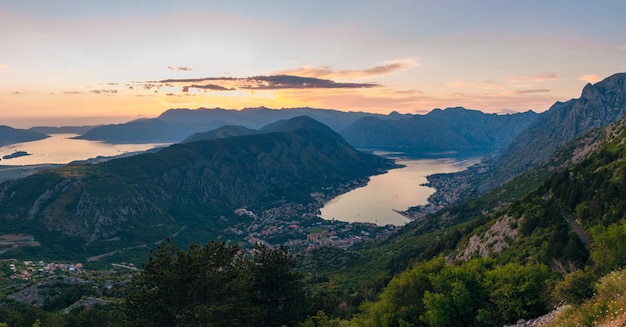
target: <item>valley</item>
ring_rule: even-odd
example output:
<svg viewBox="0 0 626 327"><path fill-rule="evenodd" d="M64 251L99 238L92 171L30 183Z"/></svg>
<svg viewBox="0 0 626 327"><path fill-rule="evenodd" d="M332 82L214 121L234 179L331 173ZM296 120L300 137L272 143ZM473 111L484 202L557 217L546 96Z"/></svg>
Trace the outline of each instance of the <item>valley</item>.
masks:
<svg viewBox="0 0 626 327"><path fill-rule="evenodd" d="M301 1L24 1L0 1L0 327L626 327L626 38L626 1Z"/></svg>
<svg viewBox="0 0 626 327"><path fill-rule="evenodd" d="M511 141L505 145L483 133L465 133L474 129L469 122L450 126L447 142L409 148L418 153L454 153L452 144L464 144L489 156L465 161L444 160L448 171L432 171L416 183L435 192L404 211L393 208L389 213L410 218L407 223L347 222L319 217L330 200L375 185L379 178L415 168L416 163L399 161L356 150L340 133L309 117L301 116L273 122L259 129L225 126L186 137L185 141L148 152L75 162L0 183L0 246L8 303L39 308L38 315L56 317L49 310L70 310L83 305L107 308L97 312L111 318L122 307L132 319L142 319L145 308L132 303L148 300L140 286L167 275L163 268L206 274L205 259L220 267L212 278L227 279L241 273L261 278L266 260L278 260L286 280L301 282L293 289L311 312L296 319L326 321L332 326L395 326L406 321L425 326L456 325L459 320L474 325L496 326L547 314L557 302L574 306L603 299L593 298L593 290L623 265L624 223L624 138L623 97L626 74L618 74L585 89L581 98L555 104L549 111L524 120L526 127L513 131L503 122ZM487 116L458 109L434 113L476 118L483 125L498 125ZM368 124L399 127L418 117L397 117L392 122L376 117L364 117ZM379 186L365 202L375 205L389 195L408 193ZM238 300L216 299L232 305L262 284L251 283L234 291ZM179 273L151 291L174 284L189 285L188 275ZM432 157L422 160L427 165L443 164ZM232 319L231 313L205 317ZM545 317L558 321L561 310ZM550 124L556 117L568 117L557 124ZM550 134L562 136L557 140L541 136ZM176 305L188 305L175 296ZM519 139L532 140L530 147ZM297 295L283 290L286 297ZM496 182L509 175L507 182Z"/></svg>

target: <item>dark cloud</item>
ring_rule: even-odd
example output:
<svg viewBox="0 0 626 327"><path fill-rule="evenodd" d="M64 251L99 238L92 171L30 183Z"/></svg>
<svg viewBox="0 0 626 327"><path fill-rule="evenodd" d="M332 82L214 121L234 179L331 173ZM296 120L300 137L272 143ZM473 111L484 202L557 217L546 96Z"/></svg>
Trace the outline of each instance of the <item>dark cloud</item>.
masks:
<svg viewBox="0 0 626 327"><path fill-rule="evenodd" d="M209 84L201 85L191 84L193 85L183 86L182 92L188 92L190 88L219 91L230 91L235 90L237 89L231 88L227 88L219 85L213 84Z"/></svg>
<svg viewBox="0 0 626 327"><path fill-rule="evenodd" d="M252 84L241 87L243 89L255 90L292 89L332 88L370 88L379 86L378 84L370 83L338 83L331 80L309 77L305 77L289 75L273 75L269 76L258 76L247 79L252 82L257 82L257 84Z"/></svg>
<svg viewBox="0 0 626 327"><path fill-rule="evenodd" d="M175 71L192 71L193 69L193 68L185 66L168 66L167 69Z"/></svg>
<svg viewBox="0 0 626 327"><path fill-rule="evenodd" d="M160 83L164 84L185 83L197 83L211 81L230 81L241 80L237 78L227 77L208 77L204 78L200 78L180 79L168 79L157 81L152 81L147 83Z"/></svg>
<svg viewBox="0 0 626 327"><path fill-rule="evenodd" d="M89 91L90 93L99 94L115 94L119 91L113 89L111 90L103 89L101 90L93 90Z"/></svg>
<svg viewBox="0 0 626 327"><path fill-rule="evenodd" d="M312 77L306 77L290 75L263 75L243 78L225 77L214 77L179 79L169 79L157 81L151 81L143 83L144 88L151 88L160 85L172 86L177 85L181 86L183 92L188 92L191 88L218 91L249 90L267 90L290 89L312 89L327 88L331 89L342 88L369 88L381 86L379 84L371 83L340 83L327 79L323 79Z"/></svg>

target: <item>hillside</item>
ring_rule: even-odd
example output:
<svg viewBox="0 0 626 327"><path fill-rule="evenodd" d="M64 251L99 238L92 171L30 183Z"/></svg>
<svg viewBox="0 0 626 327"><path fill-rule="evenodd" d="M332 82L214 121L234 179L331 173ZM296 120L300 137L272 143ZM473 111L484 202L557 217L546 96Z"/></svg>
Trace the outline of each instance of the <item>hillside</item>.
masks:
<svg viewBox="0 0 626 327"><path fill-rule="evenodd" d="M228 125L226 126L222 126L216 129L206 132L194 133L185 139L180 143L186 143L198 141L203 140L208 140L224 138L236 136L241 136L255 134L259 132L258 131L241 126Z"/></svg>
<svg viewBox="0 0 626 327"><path fill-rule="evenodd" d="M180 143L186 143L204 140L211 140L236 136L243 136L257 134L261 134L277 132L292 132L301 129L310 129L313 119L307 116L301 116L290 119L287 125L283 119L269 124L257 130L247 128L243 126L228 125L206 132L197 133L193 134ZM325 129L324 132L330 136L336 134L329 129Z"/></svg>
<svg viewBox="0 0 626 327"><path fill-rule="evenodd" d="M35 131L20 129L16 129L8 126L0 125L0 146L3 146L17 143L33 141L43 139L49 137L48 135Z"/></svg>
<svg viewBox="0 0 626 327"><path fill-rule="evenodd" d="M272 203L277 206L287 203L314 204L318 201L309 195L314 192L327 192L329 188L362 179L392 167L392 163L379 157L358 152L326 126L308 117L298 117L278 124L288 126L299 126L299 129L283 128L290 132L277 132L172 145L158 152L117 159L98 164L73 164L54 170L43 171L23 179L0 184L0 234L33 234L41 247L22 250L43 254L55 251L54 255L60 257L72 257L89 254L93 255L154 242L174 234L188 242L225 237L240 241L245 235L240 235L236 228L245 230L253 221L251 217L234 214L234 210L240 208L259 208Z"/></svg>
<svg viewBox="0 0 626 327"><path fill-rule="evenodd" d="M458 107L443 110L436 109L424 115L408 115L401 119L390 120L383 117L368 117L362 118L341 132L348 142L358 147L367 148L399 149L409 151L448 150L465 150L488 149L495 151L504 147L536 118L537 114L531 111L521 113L504 115L486 114L479 111Z"/></svg>
<svg viewBox="0 0 626 327"><path fill-rule="evenodd" d="M595 283L603 276L622 267L626 257L626 226L623 221L626 211L626 160L626 117L602 129L592 130L569 143L553 155L547 163L505 184L497 190L471 202L461 204L407 225L390 237L372 244L365 244L358 252L333 255L343 257L345 264L326 269L316 263L316 257L328 260L327 254L319 250L310 254L304 262L327 278L316 277L319 291L336 284L343 285L338 289L356 289L365 294L377 294L364 298L368 302L352 320L353 325L363 326L392 325L407 323L426 326L454 325L454 321L464 321L464 325L497 326L539 316L551 310L555 303L577 304L592 296ZM544 176L534 190L512 202L504 190L516 187L514 183L529 183L525 179L535 180L538 176ZM602 320L603 315L593 311L593 319ZM340 310L334 314L347 314Z"/></svg>
<svg viewBox="0 0 626 327"><path fill-rule="evenodd" d="M465 171L447 174L438 174L435 180L429 178L430 184L438 190L434 197L441 197L452 185L456 194L454 201L465 201L487 193L525 172L529 171L545 162L552 155L571 140L595 128L605 126L622 118L626 111L626 73L620 73L611 76L602 81L592 85L588 84L584 89L580 98L556 103L547 111L542 113L503 149L500 153L478 165ZM536 187L545 174L535 179L535 183L527 183L518 187L508 187L519 189L513 196L522 196ZM411 211L418 212L423 209L415 207Z"/></svg>

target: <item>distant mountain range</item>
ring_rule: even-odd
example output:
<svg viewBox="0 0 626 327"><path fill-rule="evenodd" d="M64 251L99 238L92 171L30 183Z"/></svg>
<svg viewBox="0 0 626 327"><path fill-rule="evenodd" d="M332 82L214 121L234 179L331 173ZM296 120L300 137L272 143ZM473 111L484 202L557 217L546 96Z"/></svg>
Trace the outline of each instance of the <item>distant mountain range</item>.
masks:
<svg viewBox="0 0 626 327"><path fill-rule="evenodd" d="M460 108L436 109L425 115L399 114L395 112L386 115L358 112L344 112L335 110L306 108L270 109L261 107L240 110L214 109L172 109L165 112L157 118L137 120L122 124L95 127L77 138L104 141L113 143L180 142L197 133L205 133L206 137L220 137L247 132L241 128L255 130L275 121L301 115L307 115L327 125L344 136L348 142L357 147L402 150L408 151L441 150L486 150L495 151L501 149L522 130L536 118L537 114L531 111L507 115L486 114L479 111Z"/></svg>
<svg viewBox="0 0 626 327"><path fill-rule="evenodd" d="M101 125L97 126L63 126L57 127L41 126L37 126L29 128L28 130L37 132L45 134L84 134L89 130Z"/></svg>
<svg viewBox="0 0 626 327"><path fill-rule="evenodd" d="M443 110L436 109L425 115L408 115L401 119L388 119L384 117L363 117L341 132L347 141L357 147L368 148L402 149L411 151L426 150L455 150L500 149L505 146L531 123L535 120L537 114L531 111L507 115L487 114L479 111L457 107Z"/></svg>
<svg viewBox="0 0 626 327"><path fill-rule="evenodd" d="M195 133L211 131L222 126L231 125L241 126L251 129L258 129L266 125L277 121L305 115L313 118L337 131L344 129L358 119L367 116L384 116L379 114L359 112L346 112L328 109L298 108L272 109L262 107L237 110L216 108L212 109L201 108L197 109L169 109L156 118L137 120L122 124L108 125L96 127L77 137L82 139L103 141L113 143L136 143L179 142Z"/></svg>
<svg viewBox="0 0 626 327"><path fill-rule="evenodd" d="M232 210L261 203L286 202L305 203L316 201L309 195L332 186L364 178L381 172L393 166L392 161L357 151L330 128L308 117L297 117L275 123L265 128L264 133L171 145L158 152L117 159L98 164L71 164L55 170L45 170L25 178L0 184L0 234L21 233L33 235L42 246L36 249L40 254L56 252L57 257L75 257L79 254L95 254L158 241L188 226L196 241L218 238L224 231L251 218L234 215Z"/></svg>
<svg viewBox="0 0 626 327"><path fill-rule="evenodd" d="M49 136L45 134L35 131L21 129L17 129L4 125L0 125L0 146L17 143L33 141L47 138Z"/></svg>

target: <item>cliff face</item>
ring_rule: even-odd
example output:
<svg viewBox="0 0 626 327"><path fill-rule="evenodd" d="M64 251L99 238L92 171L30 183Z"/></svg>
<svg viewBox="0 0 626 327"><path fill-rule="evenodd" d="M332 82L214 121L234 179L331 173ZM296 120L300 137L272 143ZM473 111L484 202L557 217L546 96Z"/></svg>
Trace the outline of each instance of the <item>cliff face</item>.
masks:
<svg viewBox="0 0 626 327"><path fill-rule="evenodd" d="M511 142L493 164L493 170L480 182L479 189L481 193L487 192L510 178L537 166L542 163L559 148L563 145L593 128L605 126L618 120L626 114L626 73L619 73L611 76L596 84L589 84L584 87L580 98L556 103L547 111L543 113Z"/></svg>
<svg viewBox="0 0 626 327"><path fill-rule="evenodd" d="M61 235L69 237L87 248L93 245L106 248L105 240L112 238L126 240L129 244L154 241L163 238L189 224L206 231L205 238L211 238L213 232L227 227L235 222L228 220L234 209L265 202L286 201L305 203L313 201L310 194L327 187L376 174L392 165L387 160L357 151L329 128L309 118L301 117L283 122L283 127L277 126L272 129L286 131L202 141L173 145L160 151L96 164L69 165L59 169L44 171L24 179L7 182L0 185L0 233L21 233L34 234L45 247L48 241Z"/></svg>

